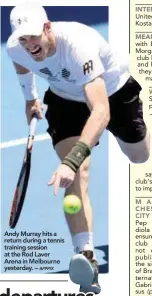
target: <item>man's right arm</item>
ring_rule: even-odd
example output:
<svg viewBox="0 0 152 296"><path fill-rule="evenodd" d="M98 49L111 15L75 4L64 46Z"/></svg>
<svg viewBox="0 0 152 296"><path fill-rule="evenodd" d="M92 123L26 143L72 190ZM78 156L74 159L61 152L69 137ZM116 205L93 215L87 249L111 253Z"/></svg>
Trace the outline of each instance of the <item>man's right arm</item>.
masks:
<svg viewBox="0 0 152 296"><path fill-rule="evenodd" d="M28 124L30 123L31 118L34 113L36 113L39 119L42 119L43 117L43 108L41 103L39 99L38 98L37 90L36 89L35 76L32 72L20 65L14 62L13 62L15 69L16 72L19 79L20 85L22 89L23 94L25 99L26 105L25 104L26 113Z"/></svg>
<svg viewBox="0 0 152 296"><path fill-rule="evenodd" d="M20 65L15 62L13 62L15 69L17 74L26 74L30 72L29 70Z"/></svg>

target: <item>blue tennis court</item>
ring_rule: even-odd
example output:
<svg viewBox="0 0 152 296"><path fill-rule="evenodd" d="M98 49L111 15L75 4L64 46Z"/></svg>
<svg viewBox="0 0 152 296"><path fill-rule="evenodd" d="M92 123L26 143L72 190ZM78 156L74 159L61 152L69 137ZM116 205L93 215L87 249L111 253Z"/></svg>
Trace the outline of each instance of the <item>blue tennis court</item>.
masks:
<svg viewBox="0 0 152 296"><path fill-rule="evenodd" d="M32 158L32 166L30 179L24 207L19 221L15 230L10 230L8 225L10 209L14 191L20 170L25 149L25 141L28 131L24 108L24 99L21 92L20 87L11 62L6 52L6 41L10 31L8 24L9 7L2 7L2 70L2 100L1 104L2 112L1 149L2 169L1 182L2 186L1 195L1 242L2 248L1 259L1 273L25 273L29 272L34 273L46 273L46 271L39 268L41 264L35 262L31 263L31 270L24 268L20 269L21 270L8 268L12 266L18 266L20 267L29 266L26 261L30 258L37 259L34 252L29 249L27 258L21 255L23 250L14 250L12 246L36 246L45 247L44 252L50 253L49 258L53 260L60 260L60 264L55 264L52 272L59 272L63 273L68 272L68 266L70 259L73 254L73 248L70 235L65 220L62 207L63 189L60 189L58 196L53 196L53 187L48 187L47 183L52 174L59 164L59 161L52 146L51 141L45 134L47 123L45 119L38 123L37 136L34 146ZM94 216L94 241L96 249L96 253L100 266L100 272L104 273L108 272L108 136L106 131L101 138L100 145L95 148L92 155L89 192ZM50 20L74 20L82 22L94 27L101 32L104 37L108 40L108 7L48 7L47 10L50 15ZM43 95L48 83L37 77L37 83L40 96L43 100ZM21 260L21 263L9 263L9 260ZM42 233L39 241L37 233ZM4 33L4 24L6 24Z"/></svg>

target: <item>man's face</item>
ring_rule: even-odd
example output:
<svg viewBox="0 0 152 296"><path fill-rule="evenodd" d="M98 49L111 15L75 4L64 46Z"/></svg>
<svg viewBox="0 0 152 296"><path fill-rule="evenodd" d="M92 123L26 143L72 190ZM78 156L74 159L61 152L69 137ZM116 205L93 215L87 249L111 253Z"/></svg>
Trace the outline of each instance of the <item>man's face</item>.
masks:
<svg viewBox="0 0 152 296"><path fill-rule="evenodd" d="M19 39L20 44L24 47L24 48L30 55L34 60L39 61L43 61L48 55L50 49L49 40L47 34L46 35L44 31L41 36L37 36L29 35L21 36Z"/></svg>

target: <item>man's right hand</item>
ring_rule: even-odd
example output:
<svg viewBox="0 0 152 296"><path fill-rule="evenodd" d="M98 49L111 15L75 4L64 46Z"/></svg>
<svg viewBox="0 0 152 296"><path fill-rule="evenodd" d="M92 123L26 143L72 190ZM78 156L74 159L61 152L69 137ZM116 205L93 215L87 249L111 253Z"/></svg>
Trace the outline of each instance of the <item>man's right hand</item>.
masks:
<svg viewBox="0 0 152 296"><path fill-rule="evenodd" d="M38 118L38 119L42 119L44 117L43 114L43 107L39 99L37 99L30 101L26 101L26 115L28 124L30 124L31 119L33 114L36 113Z"/></svg>

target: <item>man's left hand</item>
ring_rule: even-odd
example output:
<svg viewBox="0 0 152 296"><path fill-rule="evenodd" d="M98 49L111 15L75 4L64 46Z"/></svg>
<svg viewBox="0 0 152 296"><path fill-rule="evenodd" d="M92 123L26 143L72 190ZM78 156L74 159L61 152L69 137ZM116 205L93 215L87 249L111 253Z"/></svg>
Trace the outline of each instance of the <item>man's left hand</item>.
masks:
<svg viewBox="0 0 152 296"><path fill-rule="evenodd" d="M59 187L67 188L70 187L74 180L75 176L75 172L69 167L67 165L61 164L58 169L57 169L48 183L48 185L53 185L54 187L54 194L57 195L58 193Z"/></svg>

